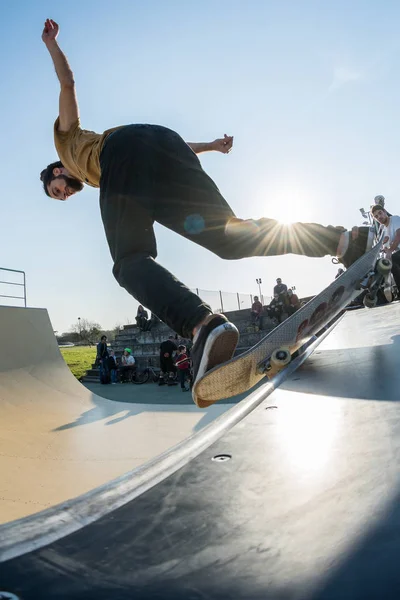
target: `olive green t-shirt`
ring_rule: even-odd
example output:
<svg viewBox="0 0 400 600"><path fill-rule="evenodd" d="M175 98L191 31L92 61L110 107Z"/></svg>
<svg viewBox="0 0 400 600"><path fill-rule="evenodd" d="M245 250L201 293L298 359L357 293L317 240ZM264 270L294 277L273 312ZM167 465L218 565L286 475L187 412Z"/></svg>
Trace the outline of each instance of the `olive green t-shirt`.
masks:
<svg viewBox="0 0 400 600"><path fill-rule="evenodd" d="M72 176L93 187L99 187L100 183L100 154L107 136L121 127L117 127L107 130L102 134L98 134L92 131L81 129L79 118L66 133L58 130L59 118L54 123L54 134L55 146L60 160L65 168L69 171Z"/></svg>

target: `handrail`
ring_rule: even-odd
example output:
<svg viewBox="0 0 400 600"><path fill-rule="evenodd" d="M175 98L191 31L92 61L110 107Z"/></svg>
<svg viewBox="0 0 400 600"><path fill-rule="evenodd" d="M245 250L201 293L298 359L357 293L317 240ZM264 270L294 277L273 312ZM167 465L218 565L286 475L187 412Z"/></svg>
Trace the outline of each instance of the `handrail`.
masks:
<svg viewBox="0 0 400 600"><path fill-rule="evenodd" d="M5 271L14 273L18 273L23 275L23 283L14 282L10 281L0 281L0 284L11 285L19 286L24 288L23 296L14 296L10 295L0 294L0 298L5 298L23 300L25 309L27 307L26 288L26 276L25 271L0 267L0 271Z"/></svg>

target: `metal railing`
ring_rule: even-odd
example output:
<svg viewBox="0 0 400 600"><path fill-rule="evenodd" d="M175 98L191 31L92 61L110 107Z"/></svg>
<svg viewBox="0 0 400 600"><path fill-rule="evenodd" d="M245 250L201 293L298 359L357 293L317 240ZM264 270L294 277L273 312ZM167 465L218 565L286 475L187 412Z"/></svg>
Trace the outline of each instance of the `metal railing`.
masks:
<svg viewBox="0 0 400 600"><path fill-rule="evenodd" d="M26 276L24 271L17 270L13 269L3 268L0 267L0 272L4 272L15 273L19 274L23 276L23 282L7 281L0 280L0 284L3 284L7 286L12 286L23 287L23 296L10 295L6 294L0 294L0 298L14 299L23 300L24 302L24 307L28 306L27 305L26 296Z"/></svg>

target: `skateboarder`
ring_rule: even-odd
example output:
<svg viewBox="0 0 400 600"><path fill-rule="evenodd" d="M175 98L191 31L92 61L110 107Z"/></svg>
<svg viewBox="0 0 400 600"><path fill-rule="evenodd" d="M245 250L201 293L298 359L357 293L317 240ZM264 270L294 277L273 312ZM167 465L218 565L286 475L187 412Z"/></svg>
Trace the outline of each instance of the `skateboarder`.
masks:
<svg viewBox="0 0 400 600"><path fill-rule="evenodd" d="M119 284L142 304L147 307L181 336L193 339L192 360L194 382L212 367L232 357L238 340L238 330L222 315L213 315L211 308L156 261L157 252L153 226L156 221L227 260L256 256L272 256L293 253L312 257L335 256L347 267L370 248L373 240L368 227L361 227L350 232L341 227L299 223L288 226L271 219L245 220L237 218L211 178L203 170L196 154L212 150L227 154L232 148L233 138L227 135L210 143L187 143L175 132L157 125L125 125L99 134L81 129L73 73L56 40L59 30L58 24L49 19L45 22L42 38L51 56L61 87L58 117L54 126L55 145L60 160L49 165L40 173L44 191L49 197L65 201L73 194L82 190L85 184L100 188L100 209L107 239L114 263L113 272Z"/></svg>

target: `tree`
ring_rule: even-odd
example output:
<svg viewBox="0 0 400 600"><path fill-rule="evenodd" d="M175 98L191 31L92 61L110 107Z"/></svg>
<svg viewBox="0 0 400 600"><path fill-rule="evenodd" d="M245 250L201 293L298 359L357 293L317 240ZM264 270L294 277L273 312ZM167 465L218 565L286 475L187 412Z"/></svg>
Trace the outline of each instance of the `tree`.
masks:
<svg viewBox="0 0 400 600"><path fill-rule="evenodd" d="M90 321L85 318L79 318L77 322L70 327L70 332L77 335L80 342L85 343L89 345L94 345L97 341L100 335L102 330L100 324Z"/></svg>
<svg viewBox="0 0 400 600"><path fill-rule="evenodd" d="M60 335L56 335L57 342L60 344L75 343L79 343L80 339L79 334L78 334L71 332L65 332Z"/></svg>

